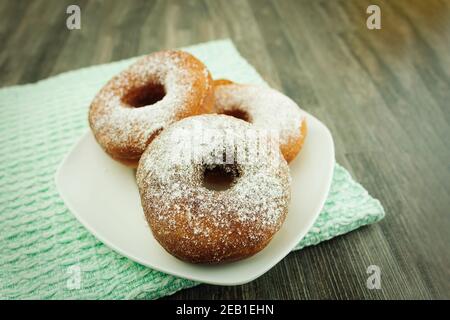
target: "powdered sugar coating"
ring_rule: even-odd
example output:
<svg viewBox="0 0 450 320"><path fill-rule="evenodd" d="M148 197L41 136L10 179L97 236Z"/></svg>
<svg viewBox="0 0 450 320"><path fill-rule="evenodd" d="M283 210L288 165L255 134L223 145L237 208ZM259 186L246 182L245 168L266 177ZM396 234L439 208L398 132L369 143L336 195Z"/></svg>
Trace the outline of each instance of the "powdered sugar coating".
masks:
<svg viewBox="0 0 450 320"><path fill-rule="evenodd" d="M140 160L137 173L137 180L146 217L157 240L171 253L179 258L193 262L207 262L211 263L235 260L249 256L264 248L281 225L287 213L290 196L290 180L289 169L276 144L271 144L271 158L261 155L258 160L250 163L241 163L237 157L234 163L239 169L240 175L229 189L222 191L209 190L203 186L203 173L208 164L196 161L207 155L225 150L231 144L243 146L252 141L242 133L253 127L244 121L223 115L203 115L184 119L170 126L153 141ZM177 135L178 130L198 135L198 127L208 131L213 138L200 148L193 144L191 150L192 161L187 163L173 156L177 150L183 147Z"/></svg>
<svg viewBox="0 0 450 320"><path fill-rule="evenodd" d="M211 78L208 70L202 63L188 53L180 51L162 51L151 54L140 59L107 83L96 96L91 105L89 116L90 125L97 140L106 152L117 158L137 160L154 137L168 125L186 116L200 113L204 103L212 92ZM165 95L163 99L151 105L135 108L127 104L123 99L131 90L150 84L148 83L161 84L165 90Z"/></svg>
<svg viewBox="0 0 450 320"><path fill-rule="evenodd" d="M278 91L266 86L242 84L228 84L224 85L218 85L215 89L215 112L220 114L227 113L237 110L244 111L249 117L249 122L258 127L267 129L271 129L277 132L282 151L289 149L290 145L295 145L297 141L303 140L302 126L304 123L305 118L297 104L291 99Z"/></svg>

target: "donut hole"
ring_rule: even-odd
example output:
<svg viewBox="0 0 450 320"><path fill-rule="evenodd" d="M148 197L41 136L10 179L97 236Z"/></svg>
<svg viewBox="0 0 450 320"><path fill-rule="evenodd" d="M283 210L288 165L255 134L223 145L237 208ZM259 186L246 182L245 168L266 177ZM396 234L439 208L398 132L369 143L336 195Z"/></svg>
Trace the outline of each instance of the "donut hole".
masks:
<svg viewBox="0 0 450 320"><path fill-rule="evenodd" d="M123 102L131 107L138 108L154 104L164 98L166 94L165 88L162 84L156 83L148 83L146 85L134 88L129 91L122 99Z"/></svg>
<svg viewBox="0 0 450 320"><path fill-rule="evenodd" d="M205 166L203 173L203 185L206 189L216 191L223 191L228 189L232 187L240 176L240 172L238 166L235 164L218 164L220 165Z"/></svg>
<svg viewBox="0 0 450 320"><path fill-rule="evenodd" d="M232 117L240 119L250 123L251 122L250 117L250 115L245 111L241 110L237 108L232 108L234 109L227 110L222 113L225 115L232 116Z"/></svg>

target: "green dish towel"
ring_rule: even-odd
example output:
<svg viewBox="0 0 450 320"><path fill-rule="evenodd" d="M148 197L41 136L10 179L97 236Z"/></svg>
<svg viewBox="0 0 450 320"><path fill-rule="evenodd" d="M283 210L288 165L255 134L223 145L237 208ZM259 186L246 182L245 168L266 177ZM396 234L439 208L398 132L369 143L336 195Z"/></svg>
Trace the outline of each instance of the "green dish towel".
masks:
<svg viewBox="0 0 450 320"><path fill-rule="evenodd" d="M27 298L50 299L105 299L156 298L171 294L181 289L194 286L196 282L171 276L145 267L115 253L100 242L85 229L66 208L55 187L54 176L57 167L72 146L87 129L87 111L91 100L104 83L115 74L132 62L135 58L103 65L95 66L65 73L36 83L0 89L0 299ZM295 249L300 249L348 232L364 225L376 222L384 217L384 211L379 201L372 198L362 186L355 182L344 168L336 164L331 190L323 210L313 227ZM206 63L216 78L228 78L245 83L263 83L261 77L238 53L231 41L221 40L184 48ZM80 286L73 285L73 266L78 266L80 273Z"/></svg>

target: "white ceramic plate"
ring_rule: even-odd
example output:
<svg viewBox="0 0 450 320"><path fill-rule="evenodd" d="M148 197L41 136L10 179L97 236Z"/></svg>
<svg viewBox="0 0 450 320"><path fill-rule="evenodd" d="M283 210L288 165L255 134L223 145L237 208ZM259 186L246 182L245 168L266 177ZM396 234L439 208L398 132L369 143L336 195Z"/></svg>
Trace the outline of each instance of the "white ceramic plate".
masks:
<svg viewBox="0 0 450 320"><path fill-rule="evenodd" d="M166 252L154 238L145 220L134 175L134 171L110 159L97 144L91 132L86 133L64 159L56 174L56 186L67 207L87 229L106 245L123 255L141 264L169 274L206 283L221 285L237 285L251 281L265 273L286 256L305 235L316 219L324 203L330 187L334 165L334 146L331 134L325 125L311 115L307 114L309 132L301 153L290 166L292 177L292 199L288 215L283 226L266 248L252 257L236 262L220 265L195 265L178 260Z"/></svg>

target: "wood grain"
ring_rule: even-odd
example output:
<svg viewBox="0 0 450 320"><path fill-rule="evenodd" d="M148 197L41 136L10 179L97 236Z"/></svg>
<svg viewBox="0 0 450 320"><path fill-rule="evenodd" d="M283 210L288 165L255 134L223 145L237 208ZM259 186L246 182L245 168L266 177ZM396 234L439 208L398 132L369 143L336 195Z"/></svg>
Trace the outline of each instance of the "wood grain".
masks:
<svg viewBox="0 0 450 320"><path fill-rule="evenodd" d="M0 0L0 85L5 86L32 82L69 70L130 57L161 49L178 47L221 38L231 38L241 52L269 83L293 98L305 109L321 119L332 131L336 144L337 161L346 167L384 205L387 215L382 222L289 255L266 275L246 285L231 287L203 285L174 294L170 299L266 299L450 299L450 2L442 0L386 1L304 1L292 0L268 1L262 0L120 1ZM66 6L77 3L82 9L82 29L70 31L65 26ZM367 6L372 3L380 6L382 14L382 30L368 30L365 23ZM380 265L382 272L382 290L366 289L366 268L372 264Z"/></svg>

